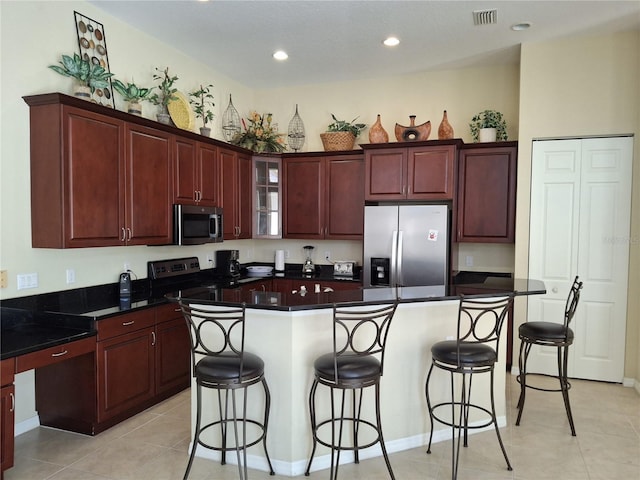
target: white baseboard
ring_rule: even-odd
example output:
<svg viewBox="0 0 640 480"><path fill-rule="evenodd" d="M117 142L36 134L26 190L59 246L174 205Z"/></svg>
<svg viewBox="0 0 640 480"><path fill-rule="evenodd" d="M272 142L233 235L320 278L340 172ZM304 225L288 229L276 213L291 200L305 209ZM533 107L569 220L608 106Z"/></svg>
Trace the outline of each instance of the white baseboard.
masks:
<svg viewBox="0 0 640 480"><path fill-rule="evenodd" d="M385 442L386 449L389 454L428 445L429 433L417 435ZM304 474L308 463L308 459L297 460L290 462L272 459L272 464L276 474L283 476L296 477ZM331 468L331 453L314 457L310 471L314 472ZM267 472L268 466L266 459L260 456L252 455L247 453L247 467ZM198 445L196 456L216 461L220 461L221 456L220 452L214 451ZM367 449L360 451L360 460L383 456L379 443ZM451 439L451 429L447 427L434 432L432 443L437 443ZM343 452L340 457L340 465L352 463L354 459L353 452ZM226 464L237 465L237 458L235 452L228 452L226 458ZM483 428L469 430L470 435L494 429L493 424ZM506 416L497 417L499 427L507 426ZM476 423L485 423L485 421Z"/></svg>
<svg viewBox="0 0 640 480"><path fill-rule="evenodd" d="M34 429L40 426L39 416L37 415L27 419L18 423L14 427L14 436L17 436Z"/></svg>

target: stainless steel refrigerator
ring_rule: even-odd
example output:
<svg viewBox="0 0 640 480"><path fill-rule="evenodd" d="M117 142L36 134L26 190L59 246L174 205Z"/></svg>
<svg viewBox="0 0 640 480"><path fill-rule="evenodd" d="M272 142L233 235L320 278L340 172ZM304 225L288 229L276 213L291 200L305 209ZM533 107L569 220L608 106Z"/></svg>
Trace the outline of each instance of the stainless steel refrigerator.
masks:
<svg viewBox="0 0 640 480"><path fill-rule="evenodd" d="M365 206L363 271L363 287L386 286L447 285L449 271L449 206L444 205L401 205Z"/></svg>

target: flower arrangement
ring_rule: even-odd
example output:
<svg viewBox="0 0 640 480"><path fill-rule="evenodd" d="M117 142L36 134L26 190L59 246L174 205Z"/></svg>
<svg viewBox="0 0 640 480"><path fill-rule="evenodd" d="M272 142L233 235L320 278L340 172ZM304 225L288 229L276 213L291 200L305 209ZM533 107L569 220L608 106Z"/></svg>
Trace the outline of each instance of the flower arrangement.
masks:
<svg viewBox="0 0 640 480"><path fill-rule="evenodd" d="M478 142L479 138L480 129L487 128L496 128L496 141L507 141L507 127L506 122L503 117L502 113L494 110L485 110L472 117L470 128L471 134L474 142Z"/></svg>
<svg viewBox="0 0 640 480"><path fill-rule="evenodd" d="M244 130L237 134L232 138L231 143L248 149L258 153L274 152L279 153L284 151L286 146L284 142L284 134L278 133L276 124L272 123L272 114L269 113L261 115L253 111L247 119L249 124L248 127L244 119L242 119L242 125Z"/></svg>

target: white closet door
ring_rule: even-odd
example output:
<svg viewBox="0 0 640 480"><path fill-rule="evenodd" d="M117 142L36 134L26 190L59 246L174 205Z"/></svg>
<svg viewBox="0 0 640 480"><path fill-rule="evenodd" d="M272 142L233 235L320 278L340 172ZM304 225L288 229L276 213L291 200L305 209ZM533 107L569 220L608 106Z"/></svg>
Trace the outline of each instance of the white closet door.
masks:
<svg viewBox="0 0 640 480"><path fill-rule="evenodd" d="M543 279L547 287L548 295L529 297L528 320L562 321L566 297L574 277L577 273L584 283L580 304L572 325L575 335L574 345L570 349L569 376L580 378L620 382L623 378L626 317L631 193L632 138L627 137L537 141L533 145L530 232L529 277ZM557 371L555 349L539 348L532 351L528 370L549 373Z"/></svg>

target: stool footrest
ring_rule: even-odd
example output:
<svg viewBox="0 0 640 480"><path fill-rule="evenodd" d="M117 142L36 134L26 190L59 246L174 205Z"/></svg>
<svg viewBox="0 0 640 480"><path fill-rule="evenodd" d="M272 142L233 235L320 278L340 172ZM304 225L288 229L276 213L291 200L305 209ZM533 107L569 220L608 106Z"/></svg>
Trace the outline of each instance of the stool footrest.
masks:
<svg viewBox="0 0 640 480"><path fill-rule="evenodd" d="M481 406L473 404L465 404L464 407L481 411L490 416L486 423L469 425L462 425L444 420L435 413L438 408L445 407L451 408L452 402L444 402L432 406L431 412L433 419L440 423L451 427L473 429L484 428L496 423L490 410ZM453 402L458 408L462 408L462 402ZM459 417L459 413L455 416Z"/></svg>
<svg viewBox="0 0 640 480"><path fill-rule="evenodd" d="M568 390L571 388L571 384L569 381L565 381L566 389L560 388L548 388L535 386L525 382L523 387L529 388L535 390L547 392L561 392L564 390ZM530 373L526 372L526 377L533 376L541 376L555 379L560 381L560 377L556 375L551 374L539 373ZM521 375L517 375L516 379L519 384L523 386Z"/></svg>

